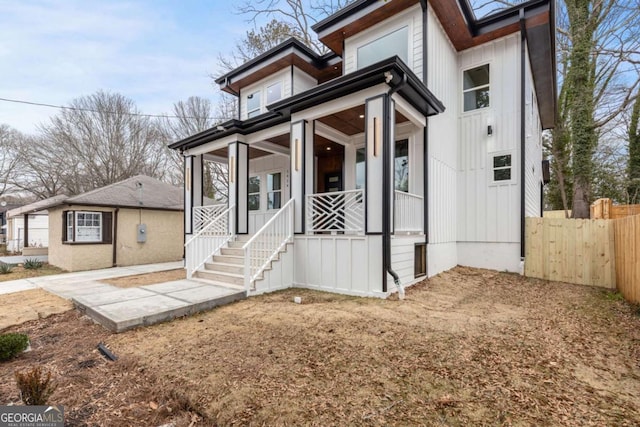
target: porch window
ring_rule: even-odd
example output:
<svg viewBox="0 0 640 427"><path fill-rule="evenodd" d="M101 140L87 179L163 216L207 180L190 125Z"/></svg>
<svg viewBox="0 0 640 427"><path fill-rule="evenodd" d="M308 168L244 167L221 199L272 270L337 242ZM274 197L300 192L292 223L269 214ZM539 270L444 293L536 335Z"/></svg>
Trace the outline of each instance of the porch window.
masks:
<svg viewBox="0 0 640 427"><path fill-rule="evenodd" d="M281 173L277 173L271 173L267 174L267 209L271 210L274 209L281 209Z"/></svg>
<svg viewBox="0 0 640 427"><path fill-rule="evenodd" d="M395 189L400 191L407 192L409 191L409 175L408 140L404 140L396 141L394 157L395 161Z"/></svg>
<svg viewBox="0 0 640 427"><path fill-rule="evenodd" d="M406 64L408 61L408 56L409 34L408 25L361 46L357 50L357 68L361 69L367 66L396 55L399 56Z"/></svg>
<svg viewBox="0 0 640 427"><path fill-rule="evenodd" d="M250 176L248 184L248 210L253 211L260 210L260 176Z"/></svg>
<svg viewBox="0 0 640 427"><path fill-rule="evenodd" d="M266 104L268 105L273 103L281 99L282 95L282 82L278 82L267 87Z"/></svg>
<svg viewBox="0 0 640 427"><path fill-rule="evenodd" d="M256 92L251 94L247 96L247 117L250 118L254 117L260 114L261 108L261 96L260 90Z"/></svg>
<svg viewBox="0 0 640 427"><path fill-rule="evenodd" d="M356 189L363 189L365 186L365 148L360 148L356 150Z"/></svg>
<svg viewBox="0 0 640 427"><path fill-rule="evenodd" d="M465 112L488 107L490 106L490 75L489 64L463 71L463 86L464 110Z"/></svg>
<svg viewBox="0 0 640 427"><path fill-rule="evenodd" d="M112 239L112 223L112 212L67 211L66 210L63 214L63 241L66 243L111 243Z"/></svg>

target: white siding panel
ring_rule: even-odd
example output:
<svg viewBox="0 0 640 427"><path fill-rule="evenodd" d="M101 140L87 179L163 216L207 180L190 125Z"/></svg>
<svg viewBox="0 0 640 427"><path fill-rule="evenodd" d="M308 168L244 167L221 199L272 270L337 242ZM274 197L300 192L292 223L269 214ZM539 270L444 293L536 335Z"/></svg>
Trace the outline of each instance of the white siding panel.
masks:
<svg viewBox="0 0 640 427"><path fill-rule="evenodd" d="M428 124L429 146L428 174L429 202L429 248L434 248L435 254L428 248L428 273L433 274L431 259L435 259L435 271L439 272L456 265L455 245L453 250L439 250L445 246L438 245L456 241L456 212L458 208L456 197L458 191L456 175L458 159L458 110L459 100L457 79L451 77L459 73L458 56L430 6L428 12L428 49L427 74L428 86L435 96L442 101L446 108L445 112L430 118Z"/></svg>
<svg viewBox="0 0 640 427"><path fill-rule="evenodd" d="M263 279L256 282L256 291L250 294L253 295L289 288L293 285L294 271L294 264L295 252L292 245L287 245L286 251L280 254L279 259L273 262L270 270L266 270L263 275Z"/></svg>
<svg viewBox="0 0 640 427"><path fill-rule="evenodd" d="M527 49L526 67L525 104L525 205L525 217L539 217L543 214L540 210L542 174L542 132L537 99L535 93L532 74L530 66L530 60Z"/></svg>
<svg viewBox="0 0 640 427"><path fill-rule="evenodd" d="M415 250L415 243L425 243L425 236L393 236L391 240L391 254L392 268L399 276L403 286L407 286L421 281L424 277L416 279L414 276ZM396 291L392 276L388 275L388 291Z"/></svg>
<svg viewBox="0 0 640 427"><path fill-rule="evenodd" d="M520 155L519 151L520 131L519 73L520 43L518 35L512 35L460 53L460 69L456 72L458 84L456 92L460 103L462 96L461 80L463 70L488 63L490 67L490 107L470 112L460 112L459 125L460 136L458 153L457 224L457 240L463 242L519 242L520 238ZM492 154L512 154L512 180L507 183L492 184ZM490 123L494 133L489 136L486 129Z"/></svg>
<svg viewBox="0 0 640 427"><path fill-rule="evenodd" d="M472 242L461 242L457 244L458 258L459 265L481 268L486 268L501 271L513 272L522 274L520 255L520 243Z"/></svg>
<svg viewBox="0 0 640 427"><path fill-rule="evenodd" d="M293 90L292 95L295 95L317 86L318 82L313 77L302 71L296 67L294 67Z"/></svg>
<svg viewBox="0 0 640 427"><path fill-rule="evenodd" d="M429 244L427 247L427 268L428 276L431 277L442 272L450 269L456 266L458 262L457 245L454 241L445 243Z"/></svg>

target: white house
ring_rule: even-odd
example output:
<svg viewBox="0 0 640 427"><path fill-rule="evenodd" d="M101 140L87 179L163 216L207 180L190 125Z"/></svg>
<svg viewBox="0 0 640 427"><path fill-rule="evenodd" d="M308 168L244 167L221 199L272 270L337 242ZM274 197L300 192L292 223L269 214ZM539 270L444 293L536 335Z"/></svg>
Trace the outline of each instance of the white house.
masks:
<svg viewBox="0 0 640 427"><path fill-rule="evenodd" d="M406 286L460 264L519 272L523 256L524 216L541 216L542 188L542 130L554 127L556 91L553 0L532 0L488 13L486 7L474 11L467 0L358 0L312 27L331 52L320 56L292 38L216 80L222 90L239 97L239 118L172 144L185 158L185 217L186 261L189 275L244 286L249 294L296 286L367 296L385 296L399 285ZM226 208L203 207L203 161L216 161L229 165L229 203Z"/></svg>

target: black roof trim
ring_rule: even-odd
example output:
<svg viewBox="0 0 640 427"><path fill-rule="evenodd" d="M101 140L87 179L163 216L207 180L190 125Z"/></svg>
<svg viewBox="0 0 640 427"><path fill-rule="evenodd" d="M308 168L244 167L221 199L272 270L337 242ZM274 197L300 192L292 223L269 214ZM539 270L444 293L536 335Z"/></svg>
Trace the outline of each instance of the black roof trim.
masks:
<svg viewBox="0 0 640 427"><path fill-rule="evenodd" d="M324 30L335 23L335 22L343 19L365 8L377 0L358 0L337 11L331 15L311 26L312 29L317 33Z"/></svg>
<svg viewBox="0 0 640 427"><path fill-rule="evenodd" d="M266 61L277 55L282 53L288 49L293 49L298 51L306 56L311 60L313 64L321 68L324 62L323 60L326 55L320 56L311 49L295 38L290 38L280 44L229 72L217 78L215 82L220 85L224 84L226 80L235 76L262 62Z"/></svg>
<svg viewBox="0 0 640 427"><path fill-rule="evenodd" d="M169 148L185 150L235 134L246 135L289 121L292 113L347 95L386 81L385 73L390 72L392 76L391 82L387 83L391 86L397 86L402 80L403 75L407 76L406 85L401 86L398 91L407 101L425 116L429 116L444 112L445 106L427 88L422 82L399 57L395 56L346 75L332 80L294 96L267 106L270 111L259 116L243 121L233 119L220 125L221 129L217 126L169 145Z"/></svg>
<svg viewBox="0 0 640 427"><path fill-rule="evenodd" d="M268 106L271 111L277 112L284 116L288 116L292 113L350 94L374 85L385 82L385 72L391 72L393 77L389 84L394 86L400 83L403 74L407 76L407 85L400 88L398 92L417 109L426 116L434 115L444 111L445 107L427 88L421 81L397 55L352 73L343 76L330 81L299 94Z"/></svg>

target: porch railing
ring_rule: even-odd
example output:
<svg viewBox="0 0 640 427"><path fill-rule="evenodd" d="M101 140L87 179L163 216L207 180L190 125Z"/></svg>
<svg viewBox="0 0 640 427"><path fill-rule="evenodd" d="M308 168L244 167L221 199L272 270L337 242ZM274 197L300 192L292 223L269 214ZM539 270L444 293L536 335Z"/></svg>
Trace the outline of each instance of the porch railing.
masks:
<svg viewBox="0 0 640 427"><path fill-rule="evenodd" d="M294 232L294 199L290 199L243 247L244 253L244 272L245 288L247 292L255 288L255 282L265 269L278 255L293 238Z"/></svg>
<svg viewBox="0 0 640 427"><path fill-rule="evenodd" d="M321 232L333 232L360 233L364 232L364 193L362 189L346 191L315 194L310 194L306 196L307 205L306 225L308 233Z"/></svg>
<svg viewBox="0 0 640 427"><path fill-rule="evenodd" d="M231 206L220 213L206 224L194 235L185 243L185 251L187 274L188 279L192 278L195 271L205 264L210 257L220 250L232 237L231 226L229 219L235 210L235 206Z"/></svg>
<svg viewBox="0 0 640 427"><path fill-rule="evenodd" d="M226 204L219 204L215 205L193 207L193 229L196 233L201 230L204 226L208 224L214 219L223 211L228 208Z"/></svg>
<svg viewBox="0 0 640 427"><path fill-rule="evenodd" d="M423 223L424 217L423 213L424 205L424 199L422 196L395 190L395 209L394 213L395 227L394 226L396 232L424 232Z"/></svg>

